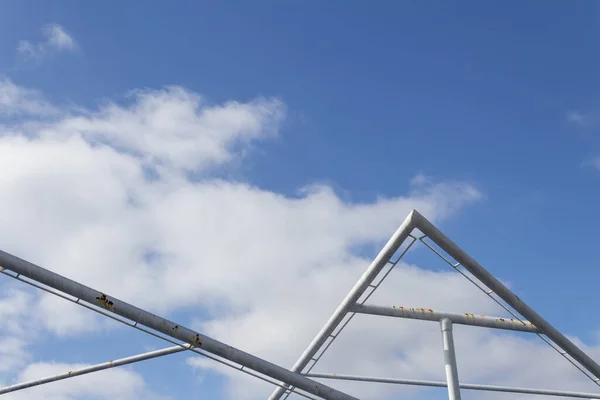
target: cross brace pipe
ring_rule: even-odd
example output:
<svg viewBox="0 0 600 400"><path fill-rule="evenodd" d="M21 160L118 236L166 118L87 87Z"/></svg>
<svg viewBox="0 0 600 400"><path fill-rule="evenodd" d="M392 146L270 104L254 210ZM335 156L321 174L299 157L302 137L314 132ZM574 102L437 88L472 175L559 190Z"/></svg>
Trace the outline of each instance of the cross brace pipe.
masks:
<svg viewBox="0 0 600 400"><path fill-rule="evenodd" d="M420 320L431 321L439 321L443 319L448 319L456 324L484 327L497 329L517 331L537 333L537 328L527 321L522 322L518 320L507 318L494 317L465 313L461 314L457 313L451 313L422 308L411 308L399 306L393 306L389 307L365 304L356 304L350 310L356 313L370 315L394 317Z"/></svg>
<svg viewBox="0 0 600 400"><path fill-rule="evenodd" d="M93 305L98 306L120 316L179 340L255 371L303 390L319 397L329 400L358 400L358 399L303 376L221 342L195 331L120 300L62 276L0 250L0 267L9 270Z"/></svg>
<svg viewBox="0 0 600 400"><path fill-rule="evenodd" d="M484 391L512 393L553 396L577 398L596 399L600 399L600 393L591 393L545 389L526 388L479 384L459 383L460 389ZM439 381L388 378L361 376L337 374L309 373L304 375L311 378L316 378L337 380L356 381L407 385L433 387L447 387L447 382Z"/></svg>
<svg viewBox="0 0 600 400"><path fill-rule="evenodd" d="M25 389L44 384L66 379L116 367L130 364L188 350L190 346L173 346L167 348L140 354L120 359L69 371L55 375L2 387L0 389L0 395Z"/></svg>

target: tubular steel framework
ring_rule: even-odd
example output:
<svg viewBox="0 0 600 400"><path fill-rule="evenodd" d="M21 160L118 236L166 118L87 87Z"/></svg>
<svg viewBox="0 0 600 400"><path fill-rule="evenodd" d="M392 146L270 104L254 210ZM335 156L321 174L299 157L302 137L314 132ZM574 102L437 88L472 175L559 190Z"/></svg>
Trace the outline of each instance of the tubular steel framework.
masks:
<svg viewBox="0 0 600 400"><path fill-rule="evenodd" d="M0 250L0 273L60 297L134 328L174 344L174 346L51 376L0 388L0 395L52 382L184 351L191 351L268 382L276 386L268 400L286 399L292 393L311 399L320 398L332 400L357 400L352 396L332 388L314 379L358 381L436 387L447 387L449 400L461 400L461 389L593 399L600 399L600 393L592 393L460 383L457 368L457 357L454 350L453 325L459 324L531 333L537 335L596 384L600 386L600 366L592 359L493 276L414 209L397 230L291 369L287 369L218 341L193 330L45 269ZM356 314L403 318L438 322L441 329L446 382L320 373L311 372L319 360ZM416 242L422 243L512 315L512 319L437 311L431 309L373 305L366 302L402 258Z"/></svg>

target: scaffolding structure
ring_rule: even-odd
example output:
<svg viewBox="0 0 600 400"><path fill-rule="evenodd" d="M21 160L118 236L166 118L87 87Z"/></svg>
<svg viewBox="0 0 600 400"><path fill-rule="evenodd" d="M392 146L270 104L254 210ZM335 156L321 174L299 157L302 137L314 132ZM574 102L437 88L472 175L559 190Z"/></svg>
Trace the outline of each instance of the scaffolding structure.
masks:
<svg viewBox="0 0 600 400"><path fill-rule="evenodd" d="M457 359L454 348L453 325L458 324L530 333L538 336L594 383L600 387L600 365L532 309L419 213L413 209L290 370L238 349L97 290L86 286L0 250L0 269L1 273L173 344L166 348L30 381L0 388L0 395L24 389L124 365L185 351L199 354L275 385L275 389L268 400L287 399L292 393L310 399L321 398L331 400L357 400L357 398L333 388L317 380L339 380L437 387L447 387L449 400L461 400L461 390L472 390L595 399L600 399L600 392L592 393L465 383L459 380L457 365ZM313 368L356 314L369 315L439 322L441 334L446 381L434 381L346 375L312 372ZM459 314L421 308L410 308L369 304L368 300L398 263L415 243L422 243L508 312L514 318L503 318L470 314Z"/></svg>

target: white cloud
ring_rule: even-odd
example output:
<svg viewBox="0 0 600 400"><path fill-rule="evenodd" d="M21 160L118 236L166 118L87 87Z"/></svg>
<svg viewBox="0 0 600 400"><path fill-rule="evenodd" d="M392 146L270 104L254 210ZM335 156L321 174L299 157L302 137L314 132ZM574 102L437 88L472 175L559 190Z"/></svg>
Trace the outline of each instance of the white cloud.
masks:
<svg viewBox="0 0 600 400"><path fill-rule="evenodd" d="M63 27L57 24L54 24L45 28L46 36L50 45L55 48L59 50L63 50L67 51L74 50L76 46L75 40L67 33Z"/></svg>
<svg viewBox="0 0 600 400"><path fill-rule="evenodd" d="M246 145L253 140L277 134L277 126L285 114L285 108L282 102L276 99L257 99L248 103L229 102L219 106L208 106L199 95L187 91L180 87L169 87L162 90L148 90L132 92L133 102L125 106L110 103L90 115L67 118L41 134L50 137L82 137L89 141L109 142L113 147L138 155L147 163L193 170L202 169L211 165L229 162L234 153L232 147L236 145Z"/></svg>
<svg viewBox="0 0 600 400"><path fill-rule="evenodd" d="M30 354L27 347L29 339L33 336L29 328L31 327L30 313L34 298L22 288L18 289L14 288L9 285L1 285L2 296L0 299L0 320L3 322L0 325L0 377L3 373L7 373L24 366L30 358Z"/></svg>
<svg viewBox="0 0 600 400"><path fill-rule="evenodd" d="M60 25L56 24L45 26L42 31L44 39L43 41L36 43L31 42L27 40L21 40L18 45L17 50L21 56L27 59L34 59L38 60L50 53L59 51L64 52L69 52L77 49L77 44L74 38Z"/></svg>
<svg viewBox="0 0 600 400"><path fill-rule="evenodd" d="M21 338L8 336L0 336L0 372L5 372L14 370L16 368L22 367L30 356L29 352L27 350L27 342Z"/></svg>
<svg viewBox="0 0 600 400"><path fill-rule="evenodd" d="M159 395L151 391L142 376L128 368L120 368L106 370L61 381L51 383L3 395L3 399L10 400L40 399L57 400L95 399L100 400L127 400L135 398L142 398L152 400L168 400L168 397ZM39 362L30 364L19 373L17 381L21 382L35 380L43 377L50 376L67 371L84 368L88 364L69 364L53 362Z"/></svg>
<svg viewBox="0 0 600 400"><path fill-rule="evenodd" d="M31 116L31 115L40 116L51 116L58 112L57 108L53 106L45 100L43 95L36 90L24 88L15 84L8 79L0 77L0 117Z"/></svg>
<svg viewBox="0 0 600 400"><path fill-rule="evenodd" d="M386 240L413 207L438 223L481 198L479 191L468 182L436 181L421 175L413 180L409 194L360 204L343 201L328 185L311 186L294 198L241 182L234 182L210 177L211 167L229 168L257 142L275 136L286 106L278 99L258 99L243 103L208 104L197 94L176 86L158 90L136 91L126 102L111 102L97 109L80 111L61 110L49 119L31 117L25 121L7 123L0 134L0 225L11 227L10 231L0 230L0 242L10 252L120 298L163 314L184 308L201 310L210 317L195 322L206 333L283 365L290 366L370 262L355 250L365 245L378 246ZM404 322L362 317L366 324L352 324L326 356L320 369L342 372L444 379L436 324ZM395 271L374 299L376 303L432 307L447 311L494 313L491 304L477 300L477 292L452 273L432 272L407 264ZM478 329L456 335L462 349L469 342L472 354L461 349L461 373L470 378L495 376L516 381L527 375L519 356L537 357L538 348L525 352L530 343ZM35 304L34 318L53 334L75 336L98 328L98 318L67 314L67 308L38 295L22 302ZM227 371L231 399L258 398L273 389ZM506 357L494 368L487 367L489 360L478 357L488 348L496 352L515 347L519 357ZM383 398L399 388L360 385L363 390ZM544 368L559 384L571 380L571 374L561 378L552 362ZM140 397L123 388L123 398ZM76 395L71 392L60 392L57 399Z"/></svg>

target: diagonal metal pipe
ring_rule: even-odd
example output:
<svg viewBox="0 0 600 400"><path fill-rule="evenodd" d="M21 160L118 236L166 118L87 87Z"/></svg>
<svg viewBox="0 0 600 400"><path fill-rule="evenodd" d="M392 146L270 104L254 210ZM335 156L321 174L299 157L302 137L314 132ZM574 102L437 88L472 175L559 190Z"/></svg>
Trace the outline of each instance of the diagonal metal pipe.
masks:
<svg viewBox="0 0 600 400"><path fill-rule="evenodd" d="M168 355L188 350L189 346L174 346L161 349L107 362L73 370L58 374L34 380L23 382L0 388L0 395L17 391L41 385L91 373L134 363Z"/></svg>
<svg viewBox="0 0 600 400"><path fill-rule="evenodd" d="M417 228L474 276L531 323L537 327L540 331L580 364L598 380L600 380L600 365L580 349L559 331L524 302L476 261L420 214L413 210L413 217Z"/></svg>
<svg viewBox="0 0 600 400"><path fill-rule="evenodd" d="M330 400L358 400L356 398L267 361L216 340L186 327L178 324L77 282L43 268L0 250L0 265L3 269L7 269L88 303L101 307L115 314L179 340L255 371L303 390L319 397Z"/></svg>
<svg viewBox="0 0 600 400"><path fill-rule="evenodd" d="M298 373L302 372L303 370L330 336L353 306L385 266L400 247L404 241L408 238L415 225L413 218L416 211L413 210L390 239L359 280L347 295L341 303L292 368L291 371ZM279 400L284 394L286 390L285 387L277 387L268 399L270 400Z"/></svg>

